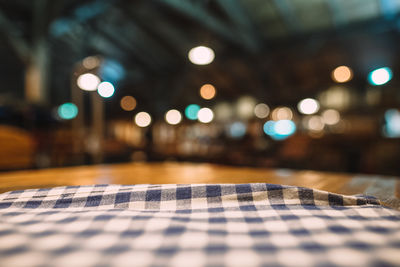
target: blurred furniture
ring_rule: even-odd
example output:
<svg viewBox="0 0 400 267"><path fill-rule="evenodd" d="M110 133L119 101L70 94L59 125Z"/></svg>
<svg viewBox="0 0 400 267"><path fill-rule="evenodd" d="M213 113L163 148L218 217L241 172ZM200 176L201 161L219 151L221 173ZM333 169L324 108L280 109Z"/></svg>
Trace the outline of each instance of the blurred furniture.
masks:
<svg viewBox="0 0 400 267"><path fill-rule="evenodd" d="M202 183L253 183L257 182L300 186L348 195L363 194L377 197L385 205L400 209L400 179L396 177L391 177L372 175L356 175L310 171L294 171L286 169L275 169L240 167L236 167L208 164L178 163L168 162L166 163L134 163L109 165L84 166L41 170L8 172L0 174L0 192L33 188L41 188L70 185L113 184L154 184L177 183L183 184Z"/></svg>
<svg viewBox="0 0 400 267"><path fill-rule="evenodd" d="M34 166L34 160L35 144L34 140L31 135L27 132L21 129L12 126L0 125L0 170L7 170L21 168L29 168Z"/></svg>

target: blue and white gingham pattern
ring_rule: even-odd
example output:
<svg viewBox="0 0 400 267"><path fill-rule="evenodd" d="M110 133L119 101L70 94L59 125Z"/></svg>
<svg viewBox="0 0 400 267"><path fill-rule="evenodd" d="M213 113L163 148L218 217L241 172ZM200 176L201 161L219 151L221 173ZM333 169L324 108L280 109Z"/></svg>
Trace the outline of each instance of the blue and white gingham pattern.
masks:
<svg viewBox="0 0 400 267"><path fill-rule="evenodd" d="M346 196L305 188L265 184L222 184L208 185L194 184L190 185L113 185L73 186L8 192L0 195L0 266L298 266L400 266L400 212L381 206L377 199L360 196Z"/></svg>

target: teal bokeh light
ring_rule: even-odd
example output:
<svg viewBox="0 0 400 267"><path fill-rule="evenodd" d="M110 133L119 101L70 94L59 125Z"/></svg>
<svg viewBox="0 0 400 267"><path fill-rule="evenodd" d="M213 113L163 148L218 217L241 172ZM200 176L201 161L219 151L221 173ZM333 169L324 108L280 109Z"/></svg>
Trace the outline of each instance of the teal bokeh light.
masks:
<svg viewBox="0 0 400 267"><path fill-rule="evenodd" d="M72 103L64 103L58 107L58 114L61 119L68 120L72 119L76 117L78 113L78 109L76 105Z"/></svg>
<svg viewBox="0 0 400 267"><path fill-rule="evenodd" d="M195 104L191 104L187 106L185 110L185 116L190 120L197 120L198 116L197 115L200 109L200 106Z"/></svg>
<svg viewBox="0 0 400 267"><path fill-rule="evenodd" d="M265 134L270 135L270 136L275 134L274 127L275 123L276 122L271 120L269 121L268 121L264 124L263 129L265 133Z"/></svg>
<svg viewBox="0 0 400 267"><path fill-rule="evenodd" d="M392 72L390 68L386 67L382 67L371 72L370 73L368 77L368 80L371 85L381 85L385 84L391 80L392 78Z"/></svg>
<svg viewBox="0 0 400 267"><path fill-rule="evenodd" d="M274 121L270 120L265 123L263 127L264 132L272 138L272 139L277 140L283 140L294 134L296 130L296 126L294 122L290 120L284 120Z"/></svg>
<svg viewBox="0 0 400 267"><path fill-rule="evenodd" d="M400 136L400 111L396 109L390 109L386 111L384 116L385 120L385 124L383 128L383 133L385 137L392 138L399 138Z"/></svg>

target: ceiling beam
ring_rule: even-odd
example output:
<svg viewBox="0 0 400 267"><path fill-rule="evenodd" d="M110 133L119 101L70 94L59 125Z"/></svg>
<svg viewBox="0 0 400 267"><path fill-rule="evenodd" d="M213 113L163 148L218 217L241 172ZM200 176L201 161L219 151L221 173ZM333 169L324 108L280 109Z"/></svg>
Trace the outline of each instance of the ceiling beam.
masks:
<svg viewBox="0 0 400 267"><path fill-rule="evenodd" d="M232 31L232 27L228 25L224 22L209 13L201 3L197 1L197 2L185 0L164 0L159 2L169 7L183 15L195 21L204 27L218 35L224 39L230 42L245 48L247 50L251 50L254 48L246 42L242 42L242 38L238 38L237 32Z"/></svg>
<svg viewBox="0 0 400 267"><path fill-rule="evenodd" d="M103 51L110 56L113 55L119 60L126 61L127 57L128 58L132 59L132 56L135 60L135 63L139 63L140 66L145 69L149 72L154 72L160 69L159 65L146 55L147 52L136 49L133 43L126 42L126 40L120 40L121 33L110 31L104 28L97 26L94 31L98 33L89 33L94 36L90 38L92 46L99 47L99 44L97 44L95 38L104 42L101 44L102 48L101 51ZM108 53L107 50L112 50L112 53Z"/></svg>
<svg viewBox="0 0 400 267"><path fill-rule="evenodd" d="M8 19L4 12L0 10L0 31L5 37L10 44L10 45L15 51L20 60L26 63L30 60L30 54L31 48L26 40L24 40L22 31L13 23Z"/></svg>
<svg viewBox="0 0 400 267"><path fill-rule="evenodd" d="M51 36L56 38L61 37L71 31L76 27L93 19L104 13L111 6L116 2L111 0L110 1L102 0L95 0L88 3L79 6L73 11L71 16L61 17L52 22L49 29Z"/></svg>
<svg viewBox="0 0 400 267"><path fill-rule="evenodd" d="M147 31L132 20L130 14L124 10L114 9L115 14L117 19L116 24L124 24L124 26L119 28L124 30L123 33L125 37L125 42L129 43L129 45L133 45L139 50L138 52L142 54L154 62L161 66L169 65L175 61L175 59L168 50L153 38ZM152 20L152 18L148 17L148 20Z"/></svg>
<svg viewBox="0 0 400 267"><path fill-rule="evenodd" d="M275 7L288 28L291 32L292 33L296 33L300 32L301 28L301 26L296 14L295 10L292 4L287 0L274 0Z"/></svg>
<svg viewBox="0 0 400 267"><path fill-rule="evenodd" d="M343 11L343 7L342 6L341 1L337 0L329 0L326 2L331 12L332 22L333 23L335 27L339 27L345 25L348 21Z"/></svg>
<svg viewBox="0 0 400 267"><path fill-rule="evenodd" d="M251 47L254 52L256 52L260 49L261 45L260 43L260 39L255 30L252 22L249 17L245 12L243 8L240 4L238 0L228 0L230 1L222 0L217 0L219 6L223 9L225 13L230 19L235 26L237 31L241 37L248 47Z"/></svg>
<svg viewBox="0 0 400 267"><path fill-rule="evenodd" d="M140 8L133 6L129 9L128 14L131 19L136 22L134 23L154 37L157 43L164 44L168 47L168 51L172 51L179 55L183 53L186 54L193 45L187 32L183 31L181 25L174 25L169 18L166 17L162 12L158 12L154 9L154 5L141 5ZM149 19L148 14L152 14L152 23L148 23Z"/></svg>
<svg viewBox="0 0 400 267"><path fill-rule="evenodd" d="M385 32L394 32L400 34L399 28L395 20L387 20L382 17L378 17L369 20L349 23L351 24L342 25L339 27L322 30L316 30L290 35L285 38L279 39L267 39L270 49L287 49L298 46L299 44L303 44L318 41L328 41L334 39L338 40L343 39L354 38L356 34L361 34L376 35ZM400 12L396 12L396 16L400 16Z"/></svg>

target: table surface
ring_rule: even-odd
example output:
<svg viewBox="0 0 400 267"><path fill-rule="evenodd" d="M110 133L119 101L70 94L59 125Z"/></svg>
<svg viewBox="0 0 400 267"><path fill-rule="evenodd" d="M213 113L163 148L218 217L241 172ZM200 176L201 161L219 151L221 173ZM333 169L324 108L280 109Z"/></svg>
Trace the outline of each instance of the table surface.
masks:
<svg viewBox="0 0 400 267"><path fill-rule="evenodd" d="M393 208L400 209L400 178L377 175L371 175L331 173L305 170L299 171L284 169L274 169L226 166L210 164L165 162L167 163L132 163L108 165L100 165L34 170L28 170L0 173L0 193L15 190L72 185L111 184L154 184L177 183L181 184L204 183L268 183L300 186L348 195L363 194L377 197L385 205Z"/></svg>

